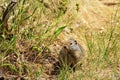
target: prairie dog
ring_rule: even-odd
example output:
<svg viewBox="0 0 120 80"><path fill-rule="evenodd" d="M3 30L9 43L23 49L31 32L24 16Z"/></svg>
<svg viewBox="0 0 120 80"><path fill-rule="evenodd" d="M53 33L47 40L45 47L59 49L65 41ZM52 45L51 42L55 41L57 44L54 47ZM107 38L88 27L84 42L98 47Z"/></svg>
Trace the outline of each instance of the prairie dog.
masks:
<svg viewBox="0 0 120 80"><path fill-rule="evenodd" d="M79 59L81 56L81 59L84 55L85 57L85 51L81 45L75 40L71 38L71 39L68 40L68 44L69 42L68 47L69 47L70 53L71 54L75 57L77 58L75 59Z"/></svg>
<svg viewBox="0 0 120 80"><path fill-rule="evenodd" d="M68 40L67 45L63 46L63 47L60 51L59 57L60 63L60 64L64 65L65 64L71 67L77 67L77 66L84 56L85 54L85 52L82 46L75 40L71 38L71 39Z"/></svg>

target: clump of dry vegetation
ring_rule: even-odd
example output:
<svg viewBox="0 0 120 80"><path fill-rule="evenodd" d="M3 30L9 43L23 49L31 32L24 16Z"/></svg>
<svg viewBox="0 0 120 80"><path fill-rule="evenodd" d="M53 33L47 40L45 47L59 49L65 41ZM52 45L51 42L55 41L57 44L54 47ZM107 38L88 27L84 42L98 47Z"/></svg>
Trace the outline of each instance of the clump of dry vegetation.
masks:
<svg viewBox="0 0 120 80"><path fill-rule="evenodd" d="M120 7L120 2L116 0L117 1L115 5L108 6L99 0L56 0L19 0L16 2L13 1L12 7L7 5L11 2L7 0L1 0L0 5L0 62L0 78L11 79L15 80L18 79L24 79L29 80L33 79L40 80L48 79L52 80L56 79L61 80L75 80L79 80L81 79L86 80L91 79L89 80L99 79L97 80L104 79L113 79L117 80L120 79L120 60L119 56L120 56L119 52L120 48L120 17L119 13ZM56 72L54 68L54 62L58 61L58 57L59 51L65 41L71 37L75 39L83 45L86 51L86 59L82 66L82 70L74 72L66 67L61 69L59 73L56 76Z"/></svg>

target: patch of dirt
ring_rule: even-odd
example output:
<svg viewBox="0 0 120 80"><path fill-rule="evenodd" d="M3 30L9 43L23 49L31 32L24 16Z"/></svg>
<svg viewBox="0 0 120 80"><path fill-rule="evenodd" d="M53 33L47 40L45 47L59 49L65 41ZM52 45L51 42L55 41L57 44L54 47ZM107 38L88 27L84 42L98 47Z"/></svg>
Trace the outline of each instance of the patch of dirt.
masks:
<svg viewBox="0 0 120 80"><path fill-rule="evenodd" d="M56 80L57 76L59 72L59 68L57 66L59 65L58 56L60 48L61 48L60 45L62 45L62 42L57 41L59 42L56 43L55 41L54 44L50 45L50 47L51 53L47 56L49 57L44 58L43 63L42 64L44 69L44 73L48 76L46 79L47 80ZM41 77L40 80L42 80ZM42 79L44 80L44 78Z"/></svg>

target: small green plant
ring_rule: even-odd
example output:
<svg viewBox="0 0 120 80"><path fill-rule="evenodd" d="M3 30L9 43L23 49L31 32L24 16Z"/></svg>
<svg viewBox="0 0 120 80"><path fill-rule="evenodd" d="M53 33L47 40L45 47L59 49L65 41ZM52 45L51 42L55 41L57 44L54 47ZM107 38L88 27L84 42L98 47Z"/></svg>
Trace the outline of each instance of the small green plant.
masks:
<svg viewBox="0 0 120 80"><path fill-rule="evenodd" d="M0 62L1 60L0 66L3 72L9 71L8 75L16 75L23 78L28 77L31 79L33 78L37 80L42 73L43 71L42 67L38 68L41 70L32 69L33 67L37 67L35 66L30 66L33 64L37 63L37 61L40 61L40 57L47 53L51 52L50 51L48 47L69 24L68 23L60 24L61 21L62 23L62 18L65 13L61 13L61 11L57 13L48 10L50 9L44 4L43 3L45 2L20 0L21 1L15 2L15 4L17 3L13 11L14 4L10 6L11 2L7 4L9 4L6 9L6 11L7 12L3 13L3 19L0 20L0 58L1 56ZM4 24L2 23L7 23L7 27L9 27L10 32L7 32L7 29L4 31L2 27L3 27ZM55 14L60 14L59 17L53 15L57 15ZM57 7L57 5L55 5L57 11L59 10ZM4 17L6 17L8 18L4 20L6 21L3 21ZM11 33L10 34L4 34L4 32ZM10 11L8 10L9 8L10 10ZM36 75L31 75L34 74ZM6 78L7 80L7 75ZM2 34L1 32L2 30ZM40 63L39 65L41 65ZM12 14L9 14L10 13Z"/></svg>

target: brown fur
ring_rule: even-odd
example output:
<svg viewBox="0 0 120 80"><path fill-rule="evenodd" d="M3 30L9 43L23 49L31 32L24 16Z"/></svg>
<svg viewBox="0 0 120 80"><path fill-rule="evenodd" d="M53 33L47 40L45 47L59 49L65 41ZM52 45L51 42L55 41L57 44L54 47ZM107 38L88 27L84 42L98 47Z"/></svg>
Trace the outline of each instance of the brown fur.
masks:
<svg viewBox="0 0 120 80"><path fill-rule="evenodd" d="M73 39L69 39L68 42L68 44L62 47L62 48L59 55L60 64L63 65L67 65L71 67L75 67L75 69L84 56L85 55L83 47L78 43L77 42L77 41Z"/></svg>

